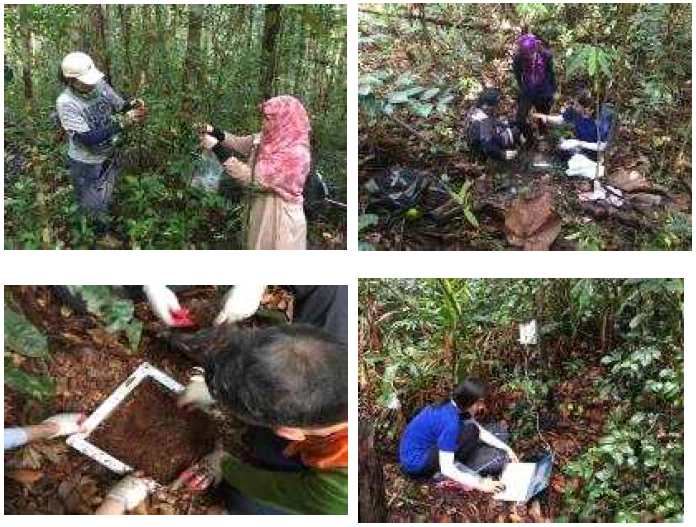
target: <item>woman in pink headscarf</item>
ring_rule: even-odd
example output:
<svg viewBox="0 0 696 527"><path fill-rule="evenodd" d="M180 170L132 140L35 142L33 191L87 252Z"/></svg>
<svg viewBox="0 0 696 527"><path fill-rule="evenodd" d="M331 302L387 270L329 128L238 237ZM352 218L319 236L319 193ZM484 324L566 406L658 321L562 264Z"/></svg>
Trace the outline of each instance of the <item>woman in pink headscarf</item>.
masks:
<svg viewBox="0 0 696 527"><path fill-rule="evenodd" d="M200 131L202 147L213 152L231 177L243 184L255 188L248 228L248 249L281 249L306 250L306 221L303 208L303 187L310 168L310 127L308 115L300 101L293 97L285 95L272 98L261 105L263 120L261 133L244 136L236 136L209 125Z"/></svg>

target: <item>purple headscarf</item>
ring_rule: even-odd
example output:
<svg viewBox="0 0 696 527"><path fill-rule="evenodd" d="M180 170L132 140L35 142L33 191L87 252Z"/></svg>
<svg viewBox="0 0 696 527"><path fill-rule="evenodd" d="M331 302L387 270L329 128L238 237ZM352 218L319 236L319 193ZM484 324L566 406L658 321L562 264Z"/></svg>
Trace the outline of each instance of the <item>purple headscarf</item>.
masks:
<svg viewBox="0 0 696 527"><path fill-rule="evenodd" d="M544 79L544 72L545 64L544 49L540 40L533 34L529 33L521 36L517 39L518 50L522 58L525 83L535 86L541 83Z"/></svg>

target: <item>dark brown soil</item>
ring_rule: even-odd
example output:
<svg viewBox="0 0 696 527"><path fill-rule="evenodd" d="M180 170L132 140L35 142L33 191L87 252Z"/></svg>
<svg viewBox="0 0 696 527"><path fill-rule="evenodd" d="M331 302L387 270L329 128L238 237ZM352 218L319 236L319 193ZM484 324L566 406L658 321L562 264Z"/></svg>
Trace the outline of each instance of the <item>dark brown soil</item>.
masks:
<svg viewBox="0 0 696 527"><path fill-rule="evenodd" d="M92 433L89 440L114 457L151 477L161 484L169 484L175 480L180 473L214 449L216 436L215 425L204 413L197 411L185 414L176 407L174 396L160 387L156 381L144 379L125 401L121 403L110 417Z"/></svg>

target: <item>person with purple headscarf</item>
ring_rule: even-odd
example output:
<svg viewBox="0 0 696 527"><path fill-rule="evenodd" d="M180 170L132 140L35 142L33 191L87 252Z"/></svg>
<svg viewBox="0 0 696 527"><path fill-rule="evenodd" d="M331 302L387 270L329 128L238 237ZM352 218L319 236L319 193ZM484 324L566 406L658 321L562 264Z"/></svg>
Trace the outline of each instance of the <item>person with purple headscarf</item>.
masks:
<svg viewBox="0 0 696 527"><path fill-rule="evenodd" d="M529 112L532 108L543 114L548 114L553 103L556 86L552 54L543 44L541 40L530 32L521 36L517 41L517 51L513 59L513 70L519 89L516 120L522 133L528 141L534 141L533 131L527 120ZM545 134L545 127L540 125L541 132Z"/></svg>

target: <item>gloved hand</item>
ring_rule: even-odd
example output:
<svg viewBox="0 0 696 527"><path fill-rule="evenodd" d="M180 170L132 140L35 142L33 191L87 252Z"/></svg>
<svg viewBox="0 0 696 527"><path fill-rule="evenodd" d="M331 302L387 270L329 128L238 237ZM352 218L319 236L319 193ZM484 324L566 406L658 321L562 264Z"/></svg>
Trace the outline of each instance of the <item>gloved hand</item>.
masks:
<svg viewBox="0 0 696 527"><path fill-rule="evenodd" d="M227 323L234 323L245 319L253 315L257 310L261 302L266 286L264 285L258 285L240 284L232 287L225 296L223 308L215 319L214 324L219 325Z"/></svg>
<svg viewBox="0 0 696 527"><path fill-rule="evenodd" d="M56 432L48 437L51 438L70 435L80 432L85 432L86 428L83 424L86 418L85 414L81 413L66 413L54 415L43 421L43 424L51 424L55 426Z"/></svg>
<svg viewBox="0 0 696 527"><path fill-rule="evenodd" d="M182 310L175 293L166 286L145 285L143 288L152 309L157 317L165 324L170 327L186 327L191 325L190 318L186 316L186 310Z"/></svg>
<svg viewBox="0 0 696 527"><path fill-rule="evenodd" d="M212 133L214 129L213 126L207 123L197 123L193 126L197 134L201 136Z"/></svg>
<svg viewBox="0 0 696 527"><path fill-rule="evenodd" d="M220 142L216 138L212 136L204 133L201 137L200 145L202 149L207 150L211 150Z"/></svg>
<svg viewBox="0 0 696 527"><path fill-rule="evenodd" d="M139 98L137 98L130 101L130 106L133 108L146 108L146 106L143 100Z"/></svg>
<svg viewBox="0 0 696 527"><path fill-rule="evenodd" d="M484 478L481 482L479 489L484 492L491 493L496 493L504 490L505 486L501 481L497 481L490 478Z"/></svg>
<svg viewBox="0 0 696 527"><path fill-rule="evenodd" d="M223 448L222 442L218 442L214 451L203 458L197 463L182 473L174 484L178 487L183 484L187 484L191 490L202 491L212 485L217 485L222 479L222 462L228 455Z"/></svg>
<svg viewBox="0 0 696 527"><path fill-rule="evenodd" d="M568 139L561 141L558 147L565 150L569 150L574 149L579 147L581 143L581 141L574 139Z"/></svg>
<svg viewBox="0 0 696 527"><path fill-rule="evenodd" d="M121 502L124 506L126 510L132 510L141 502L156 488L156 484L153 480L135 475L130 475L125 477L111 489L107 495L108 498Z"/></svg>
<svg viewBox="0 0 696 527"><path fill-rule="evenodd" d="M215 402L206 384L202 368L197 367L193 369L195 373L191 377L189 383L182 394L177 401L177 406L184 408L196 407L202 410L207 410L215 404Z"/></svg>
<svg viewBox="0 0 696 527"><path fill-rule="evenodd" d="M514 159L517 155L517 150L507 150L506 152L505 150L504 156L506 160L510 160Z"/></svg>
<svg viewBox="0 0 696 527"><path fill-rule="evenodd" d="M519 463L519 459L517 455L515 454L513 450L509 449L507 452L508 457L510 462L517 463Z"/></svg>

